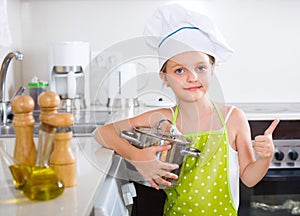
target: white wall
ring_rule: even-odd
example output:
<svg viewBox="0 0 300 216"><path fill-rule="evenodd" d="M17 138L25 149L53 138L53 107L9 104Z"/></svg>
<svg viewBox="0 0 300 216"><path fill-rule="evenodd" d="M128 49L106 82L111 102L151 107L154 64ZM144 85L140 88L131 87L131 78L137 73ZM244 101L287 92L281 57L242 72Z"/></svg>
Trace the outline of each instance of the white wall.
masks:
<svg viewBox="0 0 300 216"><path fill-rule="evenodd" d="M300 56L299 52L300 44L300 1L294 0L209 0L196 1L179 1L210 16L220 28L228 42L235 51L235 55L225 64L217 68L217 76L221 84L226 101L231 102L300 102L300 84L299 86L300 75L298 67ZM101 51L118 42L141 35L147 18L149 18L157 6L170 1L145 1L129 0L125 1L87 0L21 0L22 33L24 58L23 64L23 83L26 84L35 74L44 79L48 79L47 60L47 52L49 43L64 40L78 40L89 41L93 51ZM15 29L14 34L20 33Z"/></svg>
<svg viewBox="0 0 300 216"><path fill-rule="evenodd" d="M23 51L22 47L21 20L21 7L20 0L8 0L7 3L7 11L8 17L7 17L11 33L11 35L13 43L11 47L1 47L0 45L0 63L2 64L4 57L12 50L18 50ZM6 99L7 99L13 95L20 85L22 85L23 80L22 71L22 66L23 62L12 60L9 66L6 79L7 79L6 94Z"/></svg>

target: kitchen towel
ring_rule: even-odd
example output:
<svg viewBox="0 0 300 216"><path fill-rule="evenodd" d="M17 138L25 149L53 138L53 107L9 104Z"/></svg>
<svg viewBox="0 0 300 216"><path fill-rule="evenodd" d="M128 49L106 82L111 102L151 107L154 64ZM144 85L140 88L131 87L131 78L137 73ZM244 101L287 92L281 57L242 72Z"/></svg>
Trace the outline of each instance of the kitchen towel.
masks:
<svg viewBox="0 0 300 216"><path fill-rule="evenodd" d="M7 0L0 0L0 48L1 46L5 47L9 47L12 43L12 40L10 31L8 23L7 8Z"/></svg>

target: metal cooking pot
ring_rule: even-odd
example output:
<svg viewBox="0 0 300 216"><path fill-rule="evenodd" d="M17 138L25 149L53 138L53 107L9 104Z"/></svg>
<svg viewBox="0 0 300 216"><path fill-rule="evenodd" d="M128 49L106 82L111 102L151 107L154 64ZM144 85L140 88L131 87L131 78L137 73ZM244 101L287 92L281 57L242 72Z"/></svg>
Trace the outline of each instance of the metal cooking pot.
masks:
<svg viewBox="0 0 300 216"><path fill-rule="evenodd" d="M178 169L171 171L176 174L179 175L182 163L185 156L198 157L200 156L200 151L196 149L191 147L192 141L180 135L173 134L174 128L171 121L166 119L164 119L159 122L155 128L139 126L133 127L133 131L121 131L121 137L127 140L131 144L138 148L147 148L152 146L171 145L171 149L157 153L157 157L163 162L174 163L179 165ZM170 126L170 132L167 133L160 128L163 122L167 122Z"/></svg>

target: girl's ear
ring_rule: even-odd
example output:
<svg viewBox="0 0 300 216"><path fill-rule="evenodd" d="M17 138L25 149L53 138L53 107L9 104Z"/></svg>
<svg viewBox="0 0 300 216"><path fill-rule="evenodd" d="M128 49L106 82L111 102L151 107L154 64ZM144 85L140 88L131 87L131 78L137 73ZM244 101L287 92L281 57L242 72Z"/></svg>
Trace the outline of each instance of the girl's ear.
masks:
<svg viewBox="0 0 300 216"><path fill-rule="evenodd" d="M162 80L164 84L164 85L169 86L169 85L166 75L168 74L164 73L166 72L160 71L160 77Z"/></svg>

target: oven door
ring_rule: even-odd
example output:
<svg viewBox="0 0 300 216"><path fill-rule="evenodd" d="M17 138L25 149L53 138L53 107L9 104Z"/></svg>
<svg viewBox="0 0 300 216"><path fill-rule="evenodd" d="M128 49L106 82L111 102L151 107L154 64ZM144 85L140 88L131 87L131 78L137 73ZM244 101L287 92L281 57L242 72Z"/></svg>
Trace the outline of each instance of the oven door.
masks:
<svg viewBox="0 0 300 216"><path fill-rule="evenodd" d="M294 168L296 169L270 169L265 176L257 185L252 188L248 188L241 183L241 200L239 211L239 216L285 216L300 215L300 169Z"/></svg>

